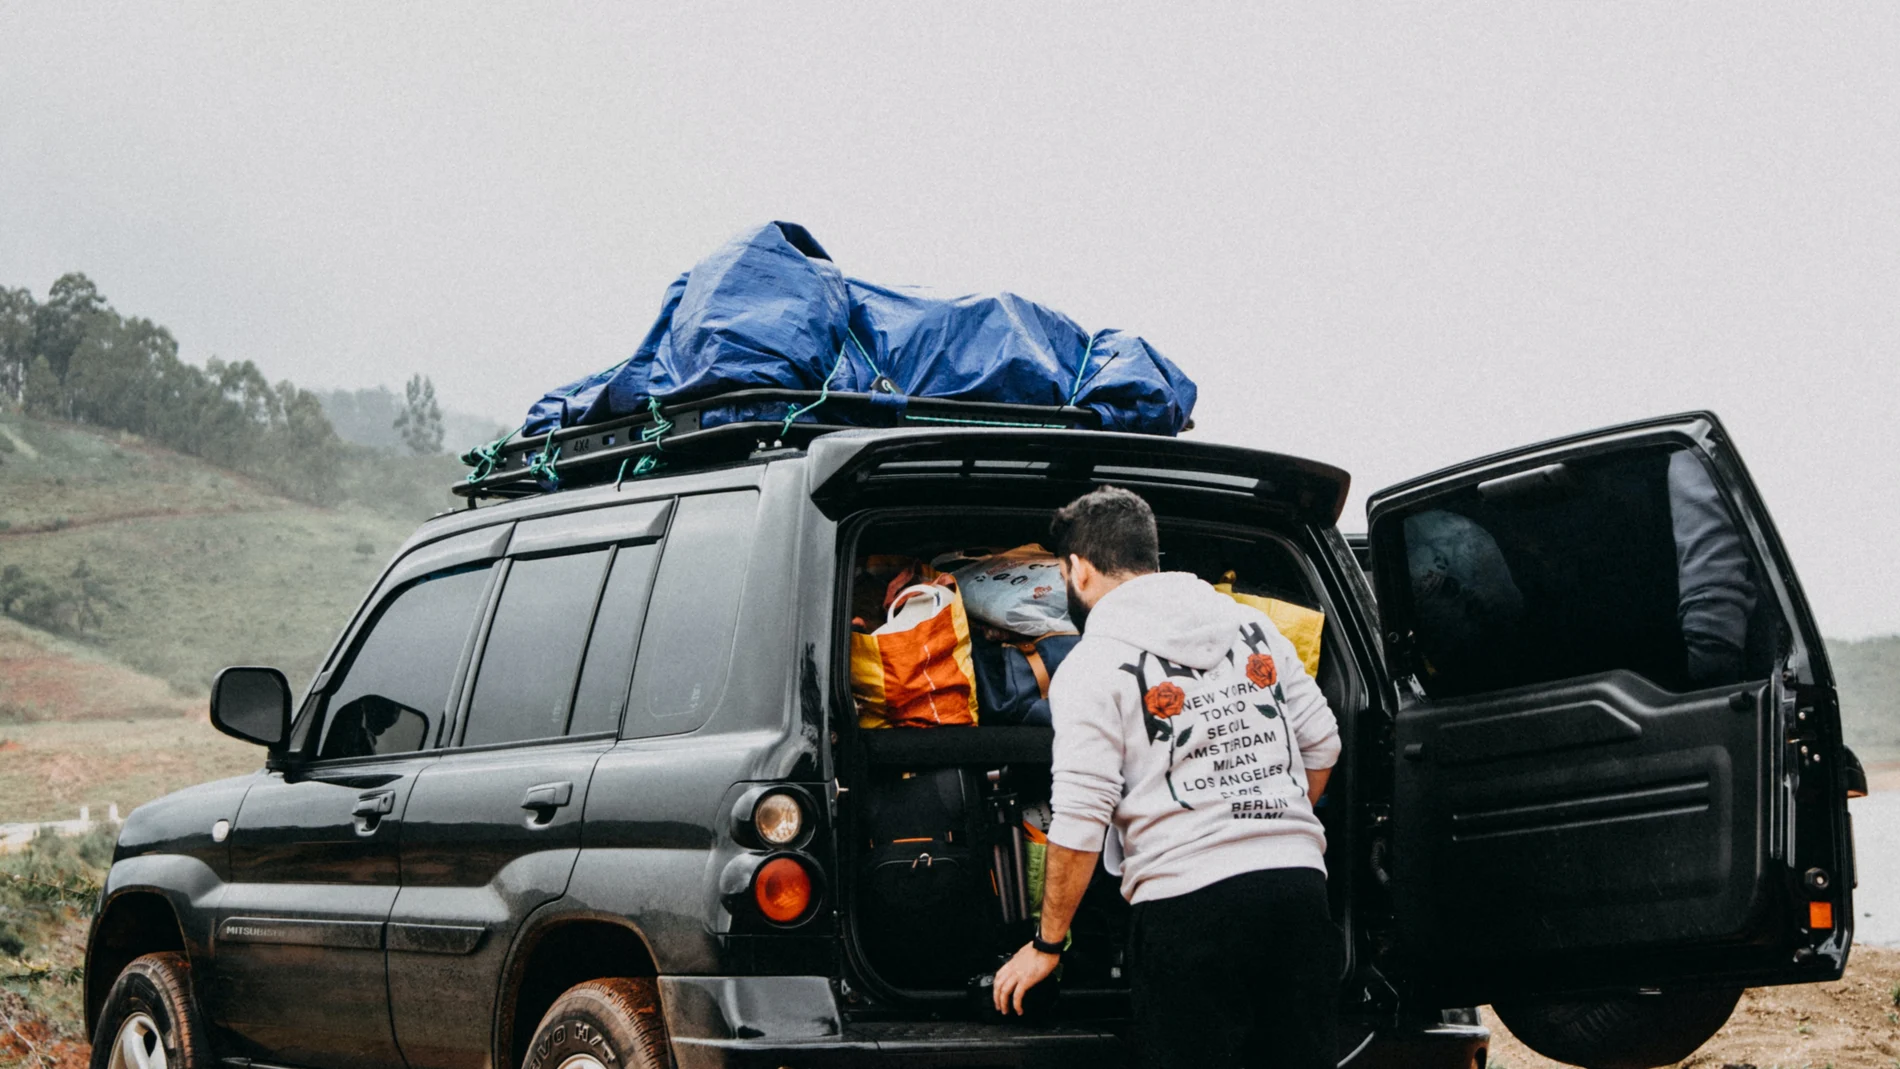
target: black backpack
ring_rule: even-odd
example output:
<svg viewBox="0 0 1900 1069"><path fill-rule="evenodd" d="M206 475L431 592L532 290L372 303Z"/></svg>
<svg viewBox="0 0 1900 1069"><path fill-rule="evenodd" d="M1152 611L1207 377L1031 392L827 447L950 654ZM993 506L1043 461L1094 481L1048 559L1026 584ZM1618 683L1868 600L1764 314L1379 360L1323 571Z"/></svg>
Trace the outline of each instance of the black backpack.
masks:
<svg viewBox="0 0 1900 1069"><path fill-rule="evenodd" d="M982 796L976 774L957 767L880 775L863 789L860 832L866 846L855 914L859 942L872 969L888 983L901 988L960 988L985 964L994 939L995 900L989 886L989 859L982 831Z"/></svg>

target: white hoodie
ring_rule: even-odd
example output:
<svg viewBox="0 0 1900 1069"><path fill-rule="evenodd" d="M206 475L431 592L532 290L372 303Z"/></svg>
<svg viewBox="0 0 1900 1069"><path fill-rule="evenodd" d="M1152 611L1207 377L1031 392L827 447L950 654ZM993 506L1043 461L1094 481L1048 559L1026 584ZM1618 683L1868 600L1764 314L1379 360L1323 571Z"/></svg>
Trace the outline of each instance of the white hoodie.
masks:
<svg viewBox="0 0 1900 1069"><path fill-rule="evenodd" d="M1193 574L1168 572L1138 576L1106 594L1088 615L1083 636L1051 681L1050 698L1055 734L1050 842L1080 851L1099 851L1112 820L1126 849L1121 889L1130 903L1174 897L1256 869L1303 867L1324 871L1324 832L1306 797L1306 769L1330 769L1341 752L1336 720L1294 647L1260 611L1238 604Z"/></svg>

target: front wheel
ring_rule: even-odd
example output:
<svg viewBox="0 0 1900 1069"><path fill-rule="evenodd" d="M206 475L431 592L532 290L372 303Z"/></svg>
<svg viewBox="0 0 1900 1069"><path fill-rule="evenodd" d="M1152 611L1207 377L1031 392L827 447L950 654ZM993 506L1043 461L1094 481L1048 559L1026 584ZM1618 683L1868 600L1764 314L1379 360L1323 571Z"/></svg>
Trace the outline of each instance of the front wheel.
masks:
<svg viewBox="0 0 1900 1069"><path fill-rule="evenodd" d="M672 1061L656 985L652 979L620 979L588 981L567 990L544 1015L531 1041L522 1069L671 1069Z"/></svg>
<svg viewBox="0 0 1900 1069"><path fill-rule="evenodd" d="M1739 988L1671 990L1626 995L1587 1003L1543 1000L1500 1001L1492 1007L1518 1040L1544 1056L1588 1069L1646 1069L1673 1064L1689 1056L1724 1026L1743 992Z"/></svg>
<svg viewBox="0 0 1900 1069"><path fill-rule="evenodd" d="M192 994L190 964L183 955L171 952L148 954L133 960L122 970L106 998L94 1036L90 1069L209 1069L213 1061L204 1045L203 1032Z"/></svg>

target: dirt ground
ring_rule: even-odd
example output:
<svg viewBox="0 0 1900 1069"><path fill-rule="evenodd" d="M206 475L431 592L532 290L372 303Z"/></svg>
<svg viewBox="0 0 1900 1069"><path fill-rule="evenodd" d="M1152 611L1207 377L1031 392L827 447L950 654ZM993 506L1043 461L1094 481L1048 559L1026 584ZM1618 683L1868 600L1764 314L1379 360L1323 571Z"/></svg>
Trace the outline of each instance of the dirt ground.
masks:
<svg viewBox="0 0 1900 1069"><path fill-rule="evenodd" d="M1680 1064L1684 1067L1778 1069L1900 1069L1900 949L1858 946L1851 953L1848 971L1840 982L1748 990L1728 1024L1699 1051ZM1513 1038L1487 1006L1484 1021L1494 1031L1489 1065L1497 1069L1562 1069L1562 1064L1538 1056Z"/></svg>

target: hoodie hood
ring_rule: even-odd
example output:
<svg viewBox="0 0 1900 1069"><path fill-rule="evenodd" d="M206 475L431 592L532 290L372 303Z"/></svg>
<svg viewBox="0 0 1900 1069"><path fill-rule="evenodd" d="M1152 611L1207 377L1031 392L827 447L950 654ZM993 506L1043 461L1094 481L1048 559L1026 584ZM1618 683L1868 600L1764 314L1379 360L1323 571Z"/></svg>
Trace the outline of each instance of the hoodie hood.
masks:
<svg viewBox="0 0 1900 1069"><path fill-rule="evenodd" d="M1162 571L1130 579L1101 598L1088 615L1085 636L1110 638L1146 651L1174 663L1200 670L1210 669L1225 658L1234 641L1235 629L1243 623L1249 610L1192 573Z"/></svg>

